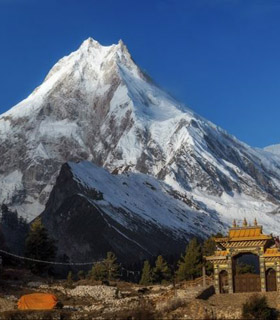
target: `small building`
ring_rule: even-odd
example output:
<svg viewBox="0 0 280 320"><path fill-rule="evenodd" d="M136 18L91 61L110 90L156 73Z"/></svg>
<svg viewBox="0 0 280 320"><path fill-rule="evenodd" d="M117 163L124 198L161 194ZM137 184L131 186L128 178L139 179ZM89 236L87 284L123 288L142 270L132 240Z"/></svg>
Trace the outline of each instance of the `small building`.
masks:
<svg viewBox="0 0 280 320"><path fill-rule="evenodd" d="M280 252L278 242L270 235L266 235L262 233L262 226L258 225L256 219L253 226L248 225L246 219L244 219L242 227L237 226L235 220L229 231L227 236L222 238L215 238L216 245L217 249L214 255L205 258L213 264L214 270L214 283L216 293L254 292L276 291L280 291ZM247 261L252 261L249 266Z"/></svg>

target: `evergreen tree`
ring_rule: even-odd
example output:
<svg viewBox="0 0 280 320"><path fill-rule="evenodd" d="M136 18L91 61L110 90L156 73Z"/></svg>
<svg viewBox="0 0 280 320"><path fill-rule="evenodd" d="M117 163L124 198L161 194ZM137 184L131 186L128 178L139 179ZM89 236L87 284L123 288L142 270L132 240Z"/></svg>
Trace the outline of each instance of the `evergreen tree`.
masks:
<svg viewBox="0 0 280 320"><path fill-rule="evenodd" d="M2 224L6 225L12 228L17 229L19 224L19 220L17 211L13 211L9 210L8 206L4 204L2 204L1 209L2 213L2 217L1 220Z"/></svg>
<svg viewBox="0 0 280 320"><path fill-rule="evenodd" d="M67 277L67 285L72 286L73 282L73 276L72 271L69 271Z"/></svg>
<svg viewBox="0 0 280 320"><path fill-rule="evenodd" d="M203 249L202 247L203 254L204 256L208 256L213 255L216 249L216 244L214 239L215 239L212 235L211 237L205 240L203 244Z"/></svg>
<svg viewBox="0 0 280 320"><path fill-rule="evenodd" d="M202 253L203 251L203 256L209 256L213 255L216 249L216 244L214 238L215 237L211 237L207 239L206 239L203 244ZM207 261L206 260L205 265L206 273L209 274L213 273L213 265L211 262Z"/></svg>
<svg viewBox="0 0 280 320"><path fill-rule="evenodd" d="M91 270L89 275L91 279L98 281L102 281L107 279L107 275L106 268L103 262L99 262L95 264L94 264Z"/></svg>
<svg viewBox="0 0 280 320"><path fill-rule="evenodd" d="M8 213L8 206L6 204L2 203L1 208L2 215Z"/></svg>
<svg viewBox="0 0 280 320"><path fill-rule="evenodd" d="M153 270L154 276L154 280L156 283L160 283L168 281L171 279L171 271L167 263L163 258L161 255L159 255L156 260L154 269Z"/></svg>
<svg viewBox="0 0 280 320"><path fill-rule="evenodd" d="M144 266L143 266L141 278L139 284L144 285L149 285L153 283L153 271L150 265L149 261L145 260L147 261L144 261Z"/></svg>
<svg viewBox="0 0 280 320"><path fill-rule="evenodd" d="M5 238L2 230L2 226L0 224L0 248L1 250L5 250L6 248L5 242Z"/></svg>
<svg viewBox="0 0 280 320"><path fill-rule="evenodd" d="M119 264L117 263L117 259L114 253L110 252L108 252L105 260L101 262L99 262L93 265L92 269L89 274L89 275L92 279L97 281L101 280L113 280L118 278L119 274Z"/></svg>
<svg viewBox="0 0 280 320"><path fill-rule="evenodd" d="M56 251L56 247L53 240L49 238L46 228L44 227L40 218L36 218L32 224L31 224L30 228L25 244L25 253L27 257L34 259L48 261L55 259ZM28 264L30 268L33 273L41 273L48 270L50 266L48 264L29 261Z"/></svg>
<svg viewBox="0 0 280 320"><path fill-rule="evenodd" d="M9 210L8 206L3 203L1 206L1 232L5 240L5 245L7 249L15 253L22 255L24 250L24 244L26 236L28 232L28 225L25 219L21 217L19 217L17 211L13 211ZM6 256L4 259L6 264L14 264L14 260L10 257ZM19 263L18 259L15 263Z"/></svg>
<svg viewBox="0 0 280 320"><path fill-rule="evenodd" d="M202 256L201 247L196 238L193 238L189 243L186 249L186 252L184 256L181 256L181 258L178 263L178 269L176 272L177 278L179 281L182 280L190 280L195 278L196 277L201 276L202 262Z"/></svg>
<svg viewBox="0 0 280 320"><path fill-rule="evenodd" d="M203 256L210 256L214 254L216 249L216 245L215 238L220 238L224 236L220 233L215 234L217 235L213 235L204 241L202 249ZM214 273L213 272L213 265L211 262L207 261L205 262L206 272L208 274Z"/></svg>
<svg viewBox="0 0 280 320"><path fill-rule="evenodd" d="M114 253L110 252L107 252L107 256L103 263L104 263L105 268L107 277L107 280L113 280L118 278L119 274L119 264L117 263L117 259Z"/></svg>

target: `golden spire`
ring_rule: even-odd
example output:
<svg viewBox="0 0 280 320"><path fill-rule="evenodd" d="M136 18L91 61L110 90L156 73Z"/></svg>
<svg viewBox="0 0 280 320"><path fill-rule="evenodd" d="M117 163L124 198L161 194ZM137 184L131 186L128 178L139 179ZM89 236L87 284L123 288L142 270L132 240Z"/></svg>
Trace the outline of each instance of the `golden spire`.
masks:
<svg viewBox="0 0 280 320"><path fill-rule="evenodd" d="M236 228L237 226L235 218L233 221L233 227Z"/></svg>
<svg viewBox="0 0 280 320"><path fill-rule="evenodd" d="M243 227L247 227L248 224L247 223L246 217L245 219L244 217L243 223Z"/></svg>
<svg viewBox="0 0 280 320"><path fill-rule="evenodd" d="M257 219L255 217L254 222L254 226L258 226Z"/></svg>

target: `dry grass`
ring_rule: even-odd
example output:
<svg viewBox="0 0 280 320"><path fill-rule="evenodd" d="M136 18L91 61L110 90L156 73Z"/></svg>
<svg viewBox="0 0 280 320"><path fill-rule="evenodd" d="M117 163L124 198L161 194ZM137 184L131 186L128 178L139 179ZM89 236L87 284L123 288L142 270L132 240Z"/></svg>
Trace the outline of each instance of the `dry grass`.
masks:
<svg viewBox="0 0 280 320"><path fill-rule="evenodd" d="M174 297L169 300L165 301L163 301L157 304L157 310L161 313L168 313L173 311L180 307L182 307L186 306L186 299L183 299L178 297Z"/></svg>
<svg viewBox="0 0 280 320"><path fill-rule="evenodd" d="M159 319L158 314L159 313L156 313L152 307L152 305L147 301L143 300L139 305L139 306L131 310L127 310L119 312L112 318L111 314L108 319L121 320L150 320ZM106 320L106 315L105 318Z"/></svg>
<svg viewBox="0 0 280 320"><path fill-rule="evenodd" d="M59 314L57 311L35 311L37 312L31 311L20 311L16 310L18 311L9 311L1 313L0 319L7 320L33 320L60 319Z"/></svg>

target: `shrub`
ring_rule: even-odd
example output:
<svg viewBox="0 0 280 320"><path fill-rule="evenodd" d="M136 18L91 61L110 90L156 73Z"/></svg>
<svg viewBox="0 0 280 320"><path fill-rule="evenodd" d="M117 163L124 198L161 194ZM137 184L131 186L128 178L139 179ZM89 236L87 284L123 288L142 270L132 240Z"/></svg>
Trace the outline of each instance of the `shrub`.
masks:
<svg viewBox="0 0 280 320"><path fill-rule="evenodd" d="M255 294L248 298L248 300L243 304L242 309L242 317L245 319L254 319L271 320L275 318L274 315L273 309L268 306L266 297L265 296L261 296L257 294Z"/></svg>

